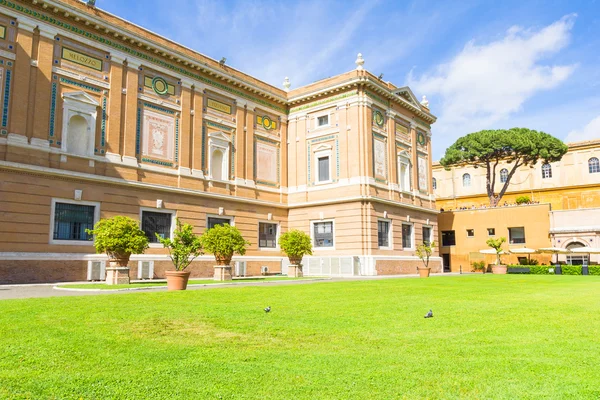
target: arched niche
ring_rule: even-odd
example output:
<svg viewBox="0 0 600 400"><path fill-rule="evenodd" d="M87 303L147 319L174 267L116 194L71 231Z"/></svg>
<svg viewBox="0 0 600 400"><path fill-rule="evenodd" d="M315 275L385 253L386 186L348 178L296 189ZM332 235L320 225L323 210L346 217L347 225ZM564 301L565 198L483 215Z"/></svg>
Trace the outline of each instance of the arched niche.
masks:
<svg viewBox="0 0 600 400"><path fill-rule="evenodd" d="M216 132L208 135L209 139L209 173L210 179L221 181L229 181L230 151L231 141L228 136L221 132Z"/></svg>
<svg viewBox="0 0 600 400"><path fill-rule="evenodd" d="M95 138L98 108L100 104L91 96L83 91L66 93L62 95L63 101L63 121L61 143L61 150L71 154L83 156L93 156L94 152Z"/></svg>

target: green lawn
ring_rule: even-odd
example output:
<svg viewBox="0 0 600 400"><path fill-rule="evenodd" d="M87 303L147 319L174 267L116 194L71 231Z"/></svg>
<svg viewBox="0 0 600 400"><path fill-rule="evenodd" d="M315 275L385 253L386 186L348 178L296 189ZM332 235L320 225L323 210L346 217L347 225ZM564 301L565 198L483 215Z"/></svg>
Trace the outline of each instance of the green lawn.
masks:
<svg viewBox="0 0 600 400"><path fill-rule="evenodd" d="M123 295L72 297L0 301L0 398L67 399L386 399L398 398L543 399L598 399L600 395L600 276L495 276L491 274L423 279L398 279L252 287L234 287L182 292L148 292ZM431 307L435 313L432 319L422 318ZM273 311L266 315L262 309L269 304Z"/></svg>
<svg viewBox="0 0 600 400"><path fill-rule="evenodd" d="M103 283L64 284L58 285L59 288L79 289L98 290L114 290L139 288L162 287L166 287L166 281L157 282L153 281L149 281L145 282L138 282L129 284L115 285L107 285ZM240 278L221 282L211 279L195 280L193 279L189 280L188 285L224 284L234 284L248 282L254 283L290 280L315 279L313 278L294 278L282 276L283 277L268 277L246 278Z"/></svg>

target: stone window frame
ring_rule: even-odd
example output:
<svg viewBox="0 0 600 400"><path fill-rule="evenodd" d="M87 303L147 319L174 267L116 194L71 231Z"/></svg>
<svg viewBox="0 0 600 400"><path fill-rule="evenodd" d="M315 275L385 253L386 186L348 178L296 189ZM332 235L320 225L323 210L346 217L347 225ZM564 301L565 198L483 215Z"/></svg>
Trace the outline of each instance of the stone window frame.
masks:
<svg viewBox="0 0 600 400"><path fill-rule="evenodd" d="M257 246L260 251L280 251L279 240L281 233L281 226L280 222L276 221L262 220L258 220L257 231L258 235ZM275 247L260 247L260 224L265 224L276 225L275 242Z"/></svg>
<svg viewBox="0 0 600 400"><path fill-rule="evenodd" d="M378 227L377 225L378 235L378 249L383 250L393 250L394 246L393 239L393 224L391 219L387 218L378 218L377 221ZM388 223L388 245L386 246L380 246L379 243L379 224L380 222L384 222Z"/></svg>
<svg viewBox="0 0 600 400"><path fill-rule="evenodd" d="M405 251L411 251L415 250L415 231L414 229L415 225L414 223L406 222L402 222L402 233L401 237L402 243L402 249ZM404 247L404 226L410 226L411 230L410 238L411 246L412 247Z"/></svg>
<svg viewBox="0 0 600 400"><path fill-rule="evenodd" d="M151 212L158 213L171 214L171 225L169 235L170 233L170 238L173 238L173 233L175 229L176 221L176 214L177 214L176 210L170 209L159 208L147 207L140 207L139 213L140 229L142 229L143 217L143 212ZM157 243L149 243L149 248L163 248L164 246L159 242Z"/></svg>
<svg viewBox="0 0 600 400"><path fill-rule="evenodd" d="M313 245L313 249L318 250L330 250L335 251L336 242L335 235L336 230L335 225L335 219L324 219L320 220L310 220L310 233L311 241ZM315 224L323 223L327 223L332 222L332 239L333 245L329 247L323 246L315 246L314 228Z"/></svg>
<svg viewBox="0 0 600 400"><path fill-rule="evenodd" d="M94 215L94 226L100 219L100 202L78 200L59 198L52 198L51 201L50 220L49 237L49 245L68 245L89 246L93 246L94 240L87 241L83 240L68 240L54 239L54 233L55 215L56 203L62 203L79 205L90 206L95 206Z"/></svg>

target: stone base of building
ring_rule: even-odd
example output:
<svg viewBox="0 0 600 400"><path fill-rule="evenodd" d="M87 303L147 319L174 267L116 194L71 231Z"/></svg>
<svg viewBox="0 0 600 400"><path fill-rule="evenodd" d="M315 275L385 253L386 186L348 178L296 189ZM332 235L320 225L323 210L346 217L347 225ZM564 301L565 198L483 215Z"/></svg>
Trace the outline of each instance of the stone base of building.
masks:
<svg viewBox="0 0 600 400"><path fill-rule="evenodd" d="M106 285L115 285L130 284L130 269L127 267L107 267L106 270Z"/></svg>
<svg viewBox="0 0 600 400"><path fill-rule="evenodd" d="M215 266L214 267L214 280L217 281L231 281L232 279L232 268L229 266L223 266L217 265Z"/></svg>

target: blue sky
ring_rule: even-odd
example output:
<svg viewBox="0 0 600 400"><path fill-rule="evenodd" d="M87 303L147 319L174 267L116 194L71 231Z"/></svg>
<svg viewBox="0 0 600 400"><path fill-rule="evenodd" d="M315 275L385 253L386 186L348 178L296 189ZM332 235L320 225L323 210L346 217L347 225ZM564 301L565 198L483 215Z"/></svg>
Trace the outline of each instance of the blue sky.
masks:
<svg viewBox="0 0 600 400"><path fill-rule="evenodd" d="M450 144L463 135L477 130L521 126L544 131L567 141L587 140L600 137L600 1L511 1L351 1L307 0L299 1L235 0L172 0L167 2L155 0L97 0L97 6L218 60L225 56L229 65L279 87L286 75L296 87L353 69L357 53L361 52L366 60L365 68L399 86L408 84L419 98L425 94L438 121L433 127L434 159L439 159Z"/></svg>

